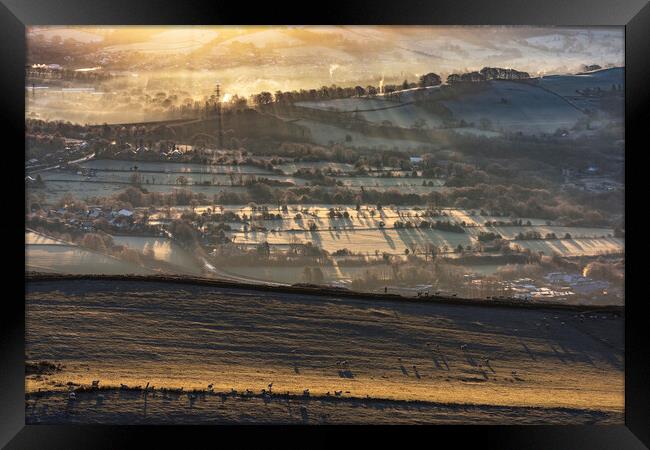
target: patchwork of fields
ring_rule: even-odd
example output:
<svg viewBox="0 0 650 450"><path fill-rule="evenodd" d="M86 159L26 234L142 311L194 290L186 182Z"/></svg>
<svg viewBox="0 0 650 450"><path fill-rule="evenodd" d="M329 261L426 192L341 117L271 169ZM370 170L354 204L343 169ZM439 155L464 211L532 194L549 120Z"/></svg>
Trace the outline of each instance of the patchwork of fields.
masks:
<svg viewBox="0 0 650 450"><path fill-rule="evenodd" d="M591 262L611 266L608 273L597 272L611 289L598 290L604 297L611 290L619 292L621 259L624 253L624 237L615 220L584 221L611 225L593 227L567 226L566 217L549 221L538 217L496 216L498 212L444 207L448 205L488 202L491 198L445 200L442 206L431 206L429 199L445 198L453 189L445 185L463 188L463 172L469 170L492 179L517 173L505 168L509 161L479 159L478 164L454 149L457 134L482 136L509 145L506 134L513 131L539 136L569 129L583 136L599 128L577 131L571 127L586 117L587 108L601 108L604 91L623 82L622 67L584 74L550 76L521 81L494 80L474 85L458 85L400 91L397 95L357 96L296 102L297 110L322 111L306 117L279 117L310 129L310 142L278 147L278 155L265 149L261 154L223 149L207 154L186 135L173 145L174 157L130 145L130 158L160 161L131 161L85 157L76 165L38 172L41 181L27 188L49 207L46 222L52 216L90 231L96 225L89 212L72 219L60 199L72 196L90 202L114 202L118 194L141 185L144 193L160 193L154 206L125 205L98 213L112 226L112 245L122 246L166 264L161 270L254 282L287 284L304 281L349 286L354 280L373 292L389 285L394 289L419 290L435 285L430 260L435 253L440 264L451 264L450 272L464 272L467 286L481 284L474 277L489 278L500 286L515 272L543 283L544 295L553 292L541 276L558 271L579 280ZM29 270L81 273L140 273L148 268L79 247L26 243ZM527 171L558 183L562 172L565 185L601 193L598 182L587 182L584 176L571 180L571 170L523 159L523 167L542 168L545 172ZM414 128L437 130L436 139L400 139L400 133L368 132L324 114L355 115L369 124L406 132ZM193 241L180 243L168 227L185 220L197 233ZM147 228L143 236L132 229L120 237L124 224L114 216L124 206L132 216L125 226ZM375 198L385 194L388 204L365 204L362 200L369 190ZM420 274L407 282L398 270L403 263ZM547 184L539 193L559 199L564 193ZM179 162L199 159L211 154L212 164ZM325 260L307 253L315 248L326 253ZM307 152L309 162L291 152L297 148ZM336 199L342 189L347 199L336 205ZM182 192L182 201L163 195ZM406 194L412 194L408 201L392 201ZM518 199L518 208L534 199ZM539 217L562 216L548 211ZM331 144L342 144L333 155ZM198 241L201 251L189 250ZM614 183L605 193L622 187ZM507 195L518 195L518 189L511 189ZM615 120L606 114L599 121ZM308 275L317 266L315 279ZM256 199L260 192L265 194L265 200ZM285 190L291 191L285 204Z"/></svg>
<svg viewBox="0 0 650 450"><path fill-rule="evenodd" d="M49 201L55 201L68 191L80 198L112 195L133 185L133 177L137 172L143 186L149 191L166 193L185 188L197 193L202 193L209 196L223 192L244 192L244 184L256 178L265 178L272 182L287 183L292 186L307 186L313 183L308 179L274 173L255 166L245 166L205 165L178 163L157 163L98 160L91 160L80 164L83 168L97 170L91 177L86 173L61 170L54 170L43 172L39 175L47 184L45 189L34 188L34 192L43 193ZM427 193L442 188L442 180L419 177L415 178L400 176L390 177L368 176L336 176L337 185L353 190L368 189L379 191L397 189L406 193ZM279 167L289 174L301 167L309 165L291 164Z"/></svg>

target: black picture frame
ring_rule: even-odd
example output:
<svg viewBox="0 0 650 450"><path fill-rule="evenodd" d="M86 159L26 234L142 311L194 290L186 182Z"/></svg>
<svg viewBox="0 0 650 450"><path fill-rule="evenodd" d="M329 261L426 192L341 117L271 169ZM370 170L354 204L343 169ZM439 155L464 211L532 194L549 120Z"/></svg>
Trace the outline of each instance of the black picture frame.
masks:
<svg viewBox="0 0 650 450"><path fill-rule="evenodd" d="M4 129L5 156L15 168L23 164L18 148L24 145L24 107L25 25L57 24L102 25L196 24L403 24L602 26L625 26L626 168L625 177L629 193L642 168L638 164L641 154L650 97L650 4L644 0L547 0L543 2L508 0L494 0L490 2L402 0L398 2L376 1L330 1L317 5L278 5L275 1L257 5L248 2L151 0L147 1L125 0L0 0L1 89L3 104L0 114ZM21 244L24 226L12 210L22 211L24 198L13 194L23 182L24 174L15 169L3 177L4 191L13 201L0 224L6 244L5 284L15 289L6 290L1 314L1 335L0 444L9 448L118 448L130 446L138 438L146 438L150 445L159 440L187 446L192 438L203 437L216 444L213 427L167 427L61 426L25 425L24 388L24 300L24 254ZM643 270L637 259L642 250L628 244L626 248L625 362L625 426L443 426L408 428L409 436L442 446L441 437L448 438L449 445L472 444L503 449L550 448L629 449L650 447L650 398L648 391L650 353L640 340L644 331L643 295L632 296ZM255 437L268 439L268 432L279 430L283 440L292 439L284 432L307 431L310 440L322 438L336 444L340 435L324 436L331 428L327 427L260 429L231 427L217 431L238 434L243 442ZM627 207L630 201L626 195L627 237L634 240L639 231L634 225L635 210ZM390 427L357 427L356 431L370 431L375 439L383 439Z"/></svg>

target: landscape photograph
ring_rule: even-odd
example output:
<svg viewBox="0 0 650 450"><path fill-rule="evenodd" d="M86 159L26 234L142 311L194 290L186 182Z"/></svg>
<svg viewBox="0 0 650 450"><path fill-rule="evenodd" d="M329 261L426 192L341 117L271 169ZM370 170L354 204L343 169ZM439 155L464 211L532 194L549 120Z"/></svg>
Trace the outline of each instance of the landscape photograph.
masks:
<svg viewBox="0 0 650 450"><path fill-rule="evenodd" d="M625 28L621 27L453 26L28 26L25 77L25 412L27 424L624 424L625 188Z"/></svg>

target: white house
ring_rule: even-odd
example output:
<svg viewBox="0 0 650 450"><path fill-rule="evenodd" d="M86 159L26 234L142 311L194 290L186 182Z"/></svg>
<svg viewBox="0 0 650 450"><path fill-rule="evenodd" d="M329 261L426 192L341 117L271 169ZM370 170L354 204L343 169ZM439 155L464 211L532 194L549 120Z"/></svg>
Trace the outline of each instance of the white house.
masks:
<svg viewBox="0 0 650 450"><path fill-rule="evenodd" d="M133 214L133 212L127 209L120 209L122 210L118 211L118 215L127 217L131 217Z"/></svg>

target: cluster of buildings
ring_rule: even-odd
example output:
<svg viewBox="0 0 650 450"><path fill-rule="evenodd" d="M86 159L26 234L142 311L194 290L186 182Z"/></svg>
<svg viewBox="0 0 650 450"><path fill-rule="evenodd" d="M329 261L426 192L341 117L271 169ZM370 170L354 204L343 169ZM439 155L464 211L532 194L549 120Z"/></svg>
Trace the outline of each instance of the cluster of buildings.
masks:
<svg viewBox="0 0 650 450"><path fill-rule="evenodd" d="M163 142L159 144L157 149L152 147L151 148L143 145L139 146L135 146L129 143L117 144L113 142L106 149L98 153L98 157L111 158L130 160L161 161L177 161L189 150L181 151L185 147L189 147L190 151L192 146L181 146L173 144L167 144Z"/></svg>
<svg viewBox="0 0 650 450"><path fill-rule="evenodd" d="M507 282L513 297L528 300L551 299L564 300L573 295L595 297L608 296L611 287L609 281L591 279L580 274L572 274L561 272L551 272L544 277L546 283L528 278L522 278Z"/></svg>
<svg viewBox="0 0 650 450"><path fill-rule="evenodd" d="M464 282L467 287L485 295L482 296L502 297L502 296L524 300L553 300L564 301L574 296L585 297L618 297L622 295L619 288L604 280L596 280L580 275L561 272L550 272L542 279L535 279L523 277L519 279L498 281L485 279L477 274L464 274Z"/></svg>
<svg viewBox="0 0 650 450"><path fill-rule="evenodd" d="M507 282L511 293L512 293L512 297L527 300L554 299L564 300L569 296L576 294L569 289L561 287L553 288L545 286L539 286L535 284L535 280L528 278L522 278Z"/></svg>
<svg viewBox="0 0 650 450"><path fill-rule="evenodd" d="M601 280L594 280L579 274L569 274L561 272L553 272L546 275L545 279L554 286L563 286L563 289L569 289L578 294L594 294L606 292L610 286L609 282Z"/></svg>
<svg viewBox="0 0 650 450"><path fill-rule="evenodd" d="M102 229L105 231L114 231L148 233L155 232L159 234L160 230L147 223L142 217L138 217L134 211L129 209L123 208L118 210L109 208L94 207L90 207L86 210L74 210L64 207L57 209L50 209L46 211L41 210L32 212L28 219L41 219L52 225L62 227L71 231L93 232Z"/></svg>
<svg viewBox="0 0 650 450"><path fill-rule="evenodd" d="M603 173L596 165L589 165L586 169L582 170L562 169L562 175L564 179L563 187L581 190L583 191L596 193L614 191L623 188L623 183L618 181L613 177Z"/></svg>
<svg viewBox="0 0 650 450"><path fill-rule="evenodd" d="M90 150L90 144L84 140L68 138L64 138L64 147L58 150L45 153L38 157L33 157L25 161L25 171L31 171L38 170L52 165L65 163L74 159L86 156Z"/></svg>

